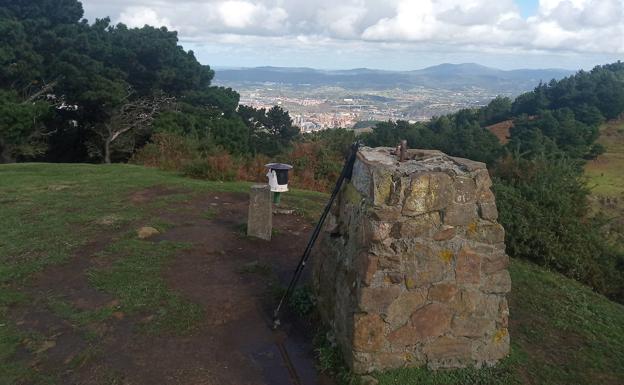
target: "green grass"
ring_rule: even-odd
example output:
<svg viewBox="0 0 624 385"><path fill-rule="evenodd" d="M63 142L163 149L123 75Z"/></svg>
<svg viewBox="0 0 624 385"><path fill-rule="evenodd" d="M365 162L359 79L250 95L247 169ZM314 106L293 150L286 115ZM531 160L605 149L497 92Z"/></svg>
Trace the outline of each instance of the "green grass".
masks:
<svg viewBox="0 0 624 385"><path fill-rule="evenodd" d="M134 231L143 224L165 230L170 224L154 220L154 212L208 191L247 193L250 184L241 182L225 183L187 179L171 173L129 165L96 166L80 165L17 164L0 166L0 264L0 385L20 383L38 384L59 382L52 376L36 372L25 362L16 361L16 352L21 348L35 352L45 341L45 337L23 333L8 320L9 307L32 305L45 307L83 333L90 346L71 363L78 367L98 355L97 337L88 334L94 324L114 321L112 313L121 312L126 316L149 321L140 323L146 333L185 333L193 330L202 317L200 308L166 286L161 272L186 245L167 242L156 243L136 239ZM470 369L455 371L431 372L425 369L405 369L375 374L381 385L440 384L620 384L624 374L624 306L612 302L571 280L521 261L514 261L511 267L513 290L510 296L512 355L497 367L478 371ZM48 266L66 263L73 253L88 242L103 236L110 238L108 246L94 257L99 262L89 272L89 284L115 298L115 305L89 310L77 309L60 296L50 295L35 302L19 289L28 284L33 274ZM284 206L295 208L312 222L316 219L327 198L324 194L294 190L283 196ZM318 346L321 366L346 381L353 378L335 365L338 358L329 344ZM154 186L163 186L176 192L139 205L129 204L131 194ZM270 274L270 269L259 264L243 267L242 274ZM203 219L212 219L218 213L210 211L199 214ZM307 308L309 304L303 296L298 306ZM114 382L119 377L111 373Z"/></svg>
<svg viewBox="0 0 624 385"><path fill-rule="evenodd" d="M93 286L112 295L120 300L119 311L132 315L142 315L149 317L150 321L147 325L148 331L154 333L161 333L165 331L174 331L178 333L187 333L191 331L197 326L203 315L201 307L186 300L178 294L168 289L166 283L161 276L161 272L166 264L177 251L183 249L186 245L167 242L154 243L128 237L111 245L106 249L103 258L110 258L114 261L111 267L91 270L89 274L89 279Z"/></svg>
<svg viewBox="0 0 624 385"><path fill-rule="evenodd" d="M606 153L602 155L595 161L590 161L586 167L586 174L588 178L588 183L595 195L609 197L618 197L624 200L624 121L613 121L605 124L601 128L601 135L598 141L606 148ZM623 201L622 207L624 207Z"/></svg>

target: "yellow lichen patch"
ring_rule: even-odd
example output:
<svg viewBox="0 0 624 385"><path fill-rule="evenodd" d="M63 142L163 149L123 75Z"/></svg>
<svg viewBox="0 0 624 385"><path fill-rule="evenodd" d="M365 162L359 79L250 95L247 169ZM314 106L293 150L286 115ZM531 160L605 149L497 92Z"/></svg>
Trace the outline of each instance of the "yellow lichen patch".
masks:
<svg viewBox="0 0 624 385"><path fill-rule="evenodd" d="M443 261L447 263L450 263L452 260L454 255L452 251L447 249L446 250L442 250L439 254L439 258Z"/></svg>
<svg viewBox="0 0 624 385"><path fill-rule="evenodd" d="M412 362L414 358L412 354L410 353L406 353L404 357L404 360L407 362Z"/></svg>
<svg viewBox="0 0 624 385"><path fill-rule="evenodd" d="M345 187L343 192L343 196L347 202L356 205L360 204L363 198L361 194L357 191L353 185L349 183Z"/></svg>
<svg viewBox="0 0 624 385"><path fill-rule="evenodd" d="M406 277L405 280L406 287L409 289L415 288L416 286L416 282L413 278L409 277Z"/></svg>
<svg viewBox="0 0 624 385"><path fill-rule="evenodd" d="M373 176L374 196L374 205L380 205L386 203L386 201L390 196L392 189L393 181L391 173L385 172L375 171Z"/></svg>
<svg viewBox="0 0 624 385"><path fill-rule="evenodd" d="M473 222L468 225L467 230L470 234L475 234L477 233L478 225L476 222Z"/></svg>
<svg viewBox="0 0 624 385"><path fill-rule="evenodd" d="M508 333L507 329L499 329L494 336L494 341L498 343L499 341L500 343L502 339L506 337Z"/></svg>

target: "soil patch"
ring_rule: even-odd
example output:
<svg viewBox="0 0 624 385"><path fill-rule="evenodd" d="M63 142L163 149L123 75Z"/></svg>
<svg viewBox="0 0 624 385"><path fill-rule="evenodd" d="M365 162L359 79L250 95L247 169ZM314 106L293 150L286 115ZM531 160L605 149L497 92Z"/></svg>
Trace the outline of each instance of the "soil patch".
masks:
<svg viewBox="0 0 624 385"><path fill-rule="evenodd" d="M141 326L150 322L151 314L129 315L120 314L94 324L78 326L61 319L35 302L15 312L12 316L25 332L36 331L41 334L44 342L54 337L54 342L47 354L40 356L30 353L30 360L44 372L49 370L59 374L64 383L81 384L117 383L122 384L203 384L228 385L265 384L270 385L331 384L330 380L317 372L314 365L311 331L287 322L278 333L270 329L272 309L276 302L275 289L281 285L286 285L308 240L312 227L305 218L293 215L275 215L274 220L274 237L270 242L249 238L244 235L248 204L246 194L226 193L207 193L191 196L188 201L176 202L155 210L154 218L170 224L164 233L152 238L150 242L174 241L188 243L189 247L179 251L163 274L169 287L187 299L202 306L205 315L198 329L187 335L148 335ZM91 287L87 275L97 259L93 256L104 248L118 233L95 239L77 251L68 263L48 268L36 277L28 291L34 298L60 297L78 310L95 311L110 305L114 298ZM159 187L136 192L129 197L129 204L143 205L159 197L184 192L164 187Z"/></svg>

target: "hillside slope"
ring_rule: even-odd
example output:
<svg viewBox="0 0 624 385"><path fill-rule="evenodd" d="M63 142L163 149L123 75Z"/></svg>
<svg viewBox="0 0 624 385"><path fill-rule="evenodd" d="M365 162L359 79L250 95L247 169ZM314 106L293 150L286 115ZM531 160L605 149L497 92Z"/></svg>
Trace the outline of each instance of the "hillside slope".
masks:
<svg viewBox="0 0 624 385"><path fill-rule="evenodd" d="M604 124L601 128L601 135L597 142L605 146L606 152L587 164L585 170L594 201L594 209L602 211L610 221L609 226L611 234L624 250L624 120L615 120Z"/></svg>
<svg viewBox="0 0 624 385"><path fill-rule="evenodd" d="M206 334L230 326L227 315L234 311L217 301L232 301L228 296L204 295L204 291L218 293L253 284L252 296L235 297L240 307L271 285L270 272L285 260L270 254L269 248L240 237L232 245L208 244L213 248L223 248L222 253L206 254L204 234L215 233L228 240L238 230L236 221L243 221L247 184L197 181L153 169L124 165L101 166L87 165L17 164L0 167L0 266L0 384L66 383L71 379L96 384L127 383L151 368L139 364L171 355L171 347L182 346L163 367L153 368L155 374L177 374L192 383L217 380L234 372L200 372L197 368L213 365L216 358L209 345L192 344L206 338ZM620 384L624 374L624 306L612 302L574 281L521 261L512 261L513 290L510 296L512 356L497 367L481 371L465 370L436 373L415 369L376 374L382 384L566 384ZM294 191L284 195L284 203L308 215L295 233L291 226L300 218L280 219L275 241L288 247L294 259L282 267L281 275L287 277L290 263L295 263L299 250L292 240L305 244L310 221L317 216L327 196L318 193ZM157 243L136 240L135 226L149 224L166 233ZM223 278L215 273L227 263L243 263ZM112 336L124 341L114 355L109 344ZM266 254L266 262L250 264L244 259ZM246 326L261 334L265 326L258 320ZM42 327L53 321L60 329ZM238 251L252 246L255 252ZM68 268L75 274L66 277ZM199 354L205 362L196 361Z"/></svg>
<svg viewBox="0 0 624 385"><path fill-rule="evenodd" d="M455 89L459 90L474 87L495 91L516 93L529 90L536 86L540 81L548 82L552 79L560 79L573 73L572 71L555 69L516 70L506 71L470 63L463 64L443 64L413 71L396 71L374 70L365 68L348 70L322 70L307 68L267 67L227 69L220 69L216 74L215 81L220 84L251 84L274 83L292 85L337 86L349 89L389 89L393 88L408 89L416 87L424 87L436 89Z"/></svg>

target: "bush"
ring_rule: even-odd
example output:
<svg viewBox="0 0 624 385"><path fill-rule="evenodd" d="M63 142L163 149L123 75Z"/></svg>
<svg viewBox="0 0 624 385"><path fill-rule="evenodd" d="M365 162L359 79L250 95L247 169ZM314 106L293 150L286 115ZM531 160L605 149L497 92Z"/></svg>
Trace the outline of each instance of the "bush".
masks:
<svg viewBox="0 0 624 385"><path fill-rule="evenodd" d="M605 223L598 219L591 217L588 202L589 191L582 178L582 171L577 163L566 159L551 159L541 158L530 160L509 157L497 164L494 189L500 214L500 221L506 229L506 241L507 251L511 256L524 258L555 270L589 285L599 292L612 298L622 300L624 287L624 270L621 263L621 257L606 237L603 228Z"/></svg>
<svg viewBox="0 0 624 385"><path fill-rule="evenodd" d="M187 163L182 169L183 174L192 178L213 180L226 181L232 181L236 179L238 166L231 156L226 151L219 154L210 156L204 159L200 158Z"/></svg>
<svg viewBox="0 0 624 385"><path fill-rule="evenodd" d="M131 160L133 163L140 164L150 167L155 167L169 171L179 171L188 163L198 157L198 153L192 141L187 138L174 133L160 132L152 136L152 141L136 152Z"/></svg>

